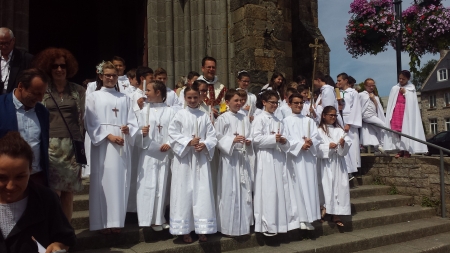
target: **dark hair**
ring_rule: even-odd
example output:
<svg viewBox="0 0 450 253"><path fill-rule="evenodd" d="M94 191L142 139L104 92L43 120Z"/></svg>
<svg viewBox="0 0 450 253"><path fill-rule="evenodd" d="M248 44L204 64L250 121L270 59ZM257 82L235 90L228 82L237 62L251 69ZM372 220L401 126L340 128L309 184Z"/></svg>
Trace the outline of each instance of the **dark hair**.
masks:
<svg viewBox="0 0 450 253"><path fill-rule="evenodd" d="M319 128L323 128L322 129L329 137L329 133L328 130L327 125L324 121L324 115L325 115L329 113L334 110L335 111L337 112L337 109L333 106L327 106L323 109L322 113L321 118L319 125ZM336 120L333 124L334 127L338 127L342 128L338 122L338 121L336 116Z"/></svg>
<svg viewBox="0 0 450 253"><path fill-rule="evenodd" d="M325 80L325 76L321 71L317 71L315 74L314 79L315 77L315 81L316 80L320 79L321 81L325 82L326 78Z"/></svg>
<svg viewBox="0 0 450 253"><path fill-rule="evenodd" d="M206 61L212 61L216 64L217 64L216 59L212 57L208 56L207 56L203 58L201 63L203 67L204 66L205 66Z"/></svg>
<svg viewBox="0 0 450 253"><path fill-rule="evenodd" d="M411 73L407 70L402 70L400 74L407 78L408 79L410 79L411 75Z"/></svg>
<svg viewBox="0 0 450 253"><path fill-rule="evenodd" d="M194 71L190 71L187 76L187 79L190 80L194 77L197 76L198 77L201 75L199 73Z"/></svg>
<svg viewBox="0 0 450 253"><path fill-rule="evenodd" d="M152 86L155 91L159 90L161 94L162 101L165 102L167 97L167 88L165 84L161 81L157 80L154 80L149 83L150 84L152 84ZM146 87L143 88L146 89Z"/></svg>
<svg viewBox="0 0 450 253"><path fill-rule="evenodd" d="M139 66L136 71L136 77L138 84L141 84L140 78L143 77L145 78L147 76L154 73L152 69L148 67L144 66Z"/></svg>
<svg viewBox="0 0 450 253"><path fill-rule="evenodd" d="M240 71L237 77L239 79L237 80L241 80L243 77L247 77L250 78L250 76L248 72L246 71Z"/></svg>
<svg viewBox="0 0 450 253"><path fill-rule="evenodd" d="M44 71L51 77L52 66L54 63L54 61L62 57L65 59L66 69L66 78L72 78L78 71L78 63L72 53L66 49L62 48L47 48L39 53L34 59L32 65L33 67L38 68Z"/></svg>
<svg viewBox="0 0 450 253"><path fill-rule="evenodd" d="M191 86L187 86L184 90L184 96L186 96L187 92L191 91L195 91L200 94L199 87L199 86L204 83L208 84L207 83L201 80L196 80L196 82L195 80Z"/></svg>
<svg viewBox="0 0 450 253"><path fill-rule="evenodd" d="M286 80L285 79L283 75L279 72L274 72L269 82L269 87L271 87L274 91L278 91L279 95L282 97L284 97L284 88ZM279 77L282 77L283 81L277 89L274 89L274 80Z"/></svg>
<svg viewBox="0 0 450 253"><path fill-rule="evenodd" d="M164 69L160 67L161 68L157 68L154 72L154 75L155 77L159 75L164 75L164 73L167 77L167 71Z"/></svg>
<svg viewBox="0 0 450 253"><path fill-rule="evenodd" d="M299 93L296 93L292 94L289 98L289 103L293 103L292 102L294 98L300 98L303 102L303 98L302 95L299 94Z"/></svg>
<svg viewBox="0 0 450 253"><path fill-rule="evenodd" d="M111 61L111 62L116 61L121 61L124 66L126 66L125 60L121 57L117 56L114 56Z"/></svg>
<svg viewBox="0 0 450 253"><path fill-rule="evenodd" d="M336 85L336 84L332 77L328 75L325 75L325 80L323 80L325 83L331 86L335 87Z"/></svg>
<svg viewBox="0 0 450 253"><path fill-rule="evenodd" d="M126 75L127 77L132 79L136 77L136 70L135 68L130 70L126 73Z"/></svg>
<svg viewBox="0 0 450 253"><path fill-rule="evenodd" d="M280 98L277 92L273 90L268 90L266 91L261 95L262 101L266 101L266 102L272 97L276 97L278 101Z"/></svg>
<svg viewBox="0 0 450 253"><path fill-rule="evenodd" d="M348 77L348 82L353 88L354 84L356 84L356 80L351 76Z"/></svg>
<svg viewBox="0 0 450 253"><path fill-rule="evenodd" d="M304 76L300 75L299 75L294 79L294 83L295 82L299 84L303 81L306 81L306 78Z"/></svg>
<svg viewBox="0 0 450 253"><path fill-rule="evenodd" d="M297 88L297 92L300 93L301 93L305 90L308 90L308 87L305 85L299 85Z"/></svg>
<svg viewBox="0 0 450 253"><path fill-rule="evenodd" d="M18 83L21 83L24 89L28 89L31 85L31 81L36 77L42 78L41 79L42 81L47 84L50 82L50 79L48 75L42 70L35 68L30 68L32 69L28 69L21 72L21 74L18 79Z"/></svg>
<svg viewBox="0 0 450 253"><path fill-rule="evenodd" d="M247 98L247 94L248 95L246 91L242 89L238 89L237 92L240 97L244 97Z"/></svg>
<svg viewBox="0 0 450 253"><path fill-rule="evenodd" d="M0 156L4 155L8 156L12 158L22 158L26 159L29 163L29 169L31 170L33 159L34 154L30 146L21 136L19 132L15 131L8 131L5 135L0 138Z"/></svg>
<svg viewBox="0 0 450 253"><path fill-rule="evenodd" d="M224 99L226 100L224 101L229 101L230 99L236 95L240 96L239 95L239 94L237 90L235 89L229 89L226 93Z"/></svg>
<svg viewBox="0 0 450 253"><path fill-rule="evenodd" d="M337 75L337 79L338 78L340 77L345 80L348 80L349 77L348 74L347 74L344 72Z"/></svg>
<svg viewBox="0 0 450 253"><path fill-rule="evenodd" d="M290 93L292 94L290 95L298 93L297 89L293 88L290 88L286 89L286 96L289 92Z"/></svg>

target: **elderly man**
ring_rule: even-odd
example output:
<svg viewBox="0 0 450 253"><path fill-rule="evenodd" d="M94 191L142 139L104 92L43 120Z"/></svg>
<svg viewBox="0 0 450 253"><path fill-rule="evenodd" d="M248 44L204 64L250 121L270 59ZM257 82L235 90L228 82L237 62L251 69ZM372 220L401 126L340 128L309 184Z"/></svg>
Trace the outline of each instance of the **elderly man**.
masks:
<svg viewBox="0 0 450 253"><path fill-rule="evenodd" d="M43 71L36 69L29 69L22 72L18 80L18 87L14 89L11 93L4 94L0 96L0 122L0 136L5 135L9 131L18 131L31 147L34 153L34 157L30 179L36 183L43 185L48 185L48 170L49 158L48 154L49 144L49 112L40 102L46 92L50 78Z"/></svg>
<svg viewBox="0 0 450 253"><path fill-rule="evenodd" d="M5 27L0 27L0 63L1 68L0 75L0 94L9 93L13 91L13 89L17 87L17 79L21 71L28 69L31 65L31 63L33 56L25 51L21 50L15 48L15 38L13 33L10 29Z"/></svg>

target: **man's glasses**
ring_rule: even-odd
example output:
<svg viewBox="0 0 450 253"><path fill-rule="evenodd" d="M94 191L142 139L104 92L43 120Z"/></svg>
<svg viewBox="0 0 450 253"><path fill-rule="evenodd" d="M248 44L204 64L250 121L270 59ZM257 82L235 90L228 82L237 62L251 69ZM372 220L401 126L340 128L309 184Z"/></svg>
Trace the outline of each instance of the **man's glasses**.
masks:
<svg viewBox="0 0 450 253"><path fill-rule="evenodd" d="M10 40L6 42L0 42L0 46L9 46L13 40L12 38L11 40Z"/></svg>
<svg viewBox="0 0 450 253"><path fill-rule="evenodd" d="M67 67L67 65L65 64L52 64L51 67L53 69L58 69L60 67L62 69L66 69Z"/></svg>

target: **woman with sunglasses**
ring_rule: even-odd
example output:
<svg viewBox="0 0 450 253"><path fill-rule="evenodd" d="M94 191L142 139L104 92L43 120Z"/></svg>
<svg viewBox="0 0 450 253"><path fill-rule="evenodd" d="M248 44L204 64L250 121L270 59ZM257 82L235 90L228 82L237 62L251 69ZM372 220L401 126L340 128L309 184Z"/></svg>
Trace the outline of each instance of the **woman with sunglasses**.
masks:
<svg viewBox="0 0 450 253"><path fill-rule="evenodd" d="M75 58L68 50L60 48L48 48L37 55L33 63L34 67L41 69L47 73L51 78L51 82L48 89L52 96L48 92L44 97L42 102L50 112L49 169L49 187L55 191L60 197L62 208L64 213L69 221L71 220L73 211L73 193L82 190L81 174L81 164L76 163L75 155L70 137L70 133L75 140L83 141L83 132L82 134L85 103L85 89L80 85L68 81L67 79L72 77L78 72L78 64Z"/></svg>

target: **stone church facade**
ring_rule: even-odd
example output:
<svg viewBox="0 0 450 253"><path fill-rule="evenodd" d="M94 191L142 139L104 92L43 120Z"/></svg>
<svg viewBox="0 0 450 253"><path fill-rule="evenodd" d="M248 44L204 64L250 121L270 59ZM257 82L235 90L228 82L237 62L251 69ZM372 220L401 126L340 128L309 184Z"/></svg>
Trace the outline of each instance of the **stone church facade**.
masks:
<svg viewBox="0 0 450 253"><path fill-rule="evenodd" d="M318 28L318 11L317 0L170 0L144 0L143 4L147 9L143 18L142 48L136 48L142 52L135 64L147 63L151 68L164 67L169 74L168 84L174 84L180 76L184 76L191 70L201 71L201 59L206 55L215 57L218 61L217 72L220 81L230 87L235 87L237 71L246 70L251 74L253 86L259 87L267 82L274 71L282 72L289 81L299 74L311 78L313 68L312 51L309 44L314 42L314 38L319 38L319 42L325 46L319 50L316 69L329 74L329 48ZM33 41L29 36L29 23L30 3L26 0L0 0L0 26L10 27L14 32L17 39L17 47L27 49ZM111 3L103 0L96 0L100 2Z"/></svg>

